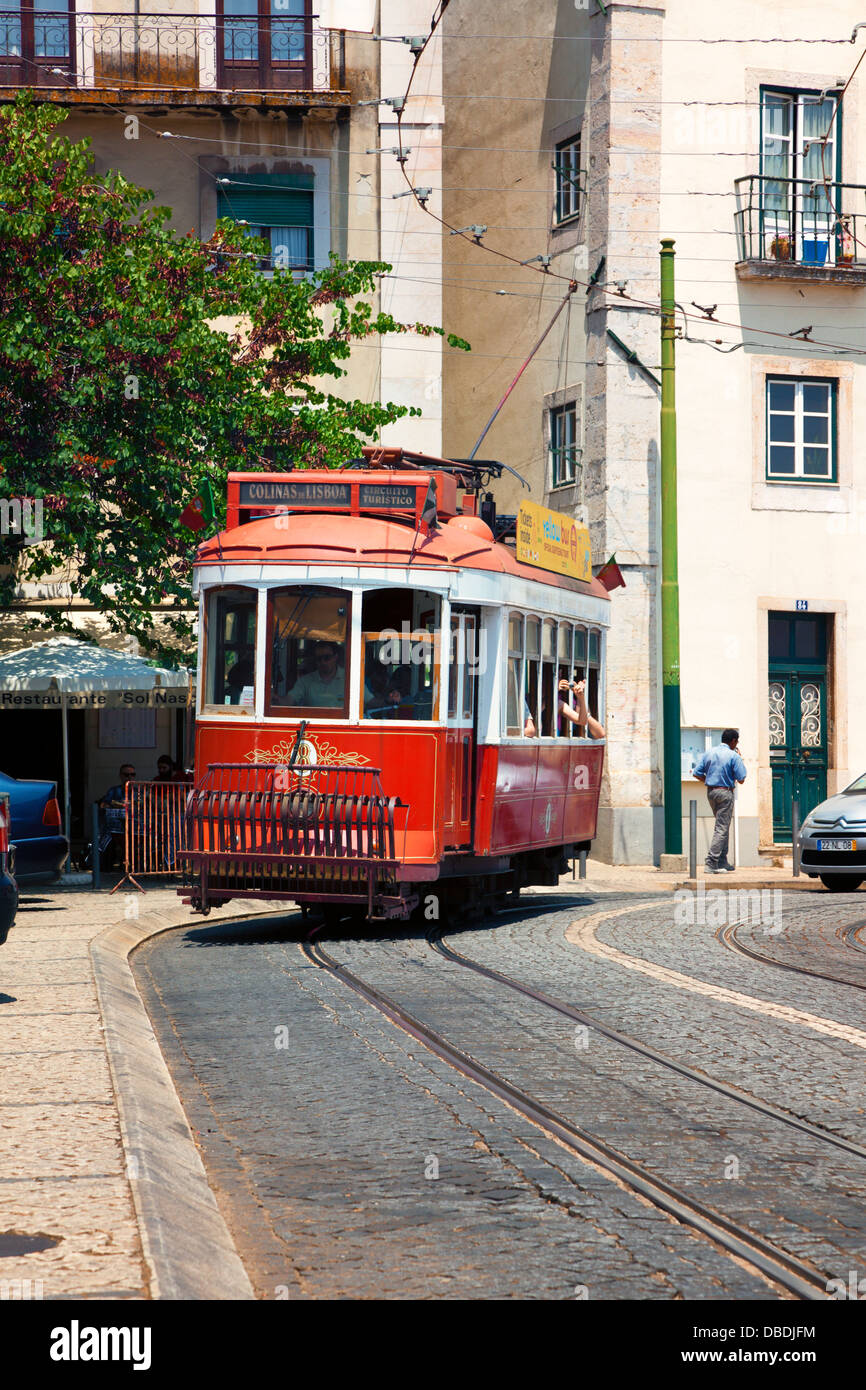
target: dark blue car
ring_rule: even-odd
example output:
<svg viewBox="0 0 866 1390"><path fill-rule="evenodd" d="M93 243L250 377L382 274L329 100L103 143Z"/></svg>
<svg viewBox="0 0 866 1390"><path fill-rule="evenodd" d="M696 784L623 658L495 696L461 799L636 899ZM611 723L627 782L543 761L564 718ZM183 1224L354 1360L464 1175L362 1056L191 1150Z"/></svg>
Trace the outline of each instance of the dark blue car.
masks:
<svg viewBox="0 0 866 1390"><path fill-rule="evenodd" d="M14 921L18 900L17 885L12 873L14 854L9 842L9 804L8 797L0 793L0 946L5 942L10 928Z"/></svg>
<svg viewBox="0 0 866 1390"><path fill-rule="evenodd" d="M53 881L59 878L69 850L68 840L62 833L61 813L57 798L57 784L50 781L11 778L0 771L0 795L8 795L11 824L10 829L10 840L15 850L15 877L19 882L40 880Z"/></svg>

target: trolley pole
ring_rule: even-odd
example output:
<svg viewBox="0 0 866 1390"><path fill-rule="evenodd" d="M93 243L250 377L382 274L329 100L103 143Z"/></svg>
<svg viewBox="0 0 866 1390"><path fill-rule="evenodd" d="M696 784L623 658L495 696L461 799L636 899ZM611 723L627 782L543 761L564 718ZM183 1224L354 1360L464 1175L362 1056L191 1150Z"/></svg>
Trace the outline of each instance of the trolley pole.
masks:
<svg viewBox="0 0 866 1390"><path fill-rule="evenodd" d="M661 592L663 703L663 770L665 829L665 853L671 855L682 855L682 806L680 748L680 693L676 413L675 396L675 325L674 240L664 238L661 243L661 414L660 425L662 576Z"/></svg>

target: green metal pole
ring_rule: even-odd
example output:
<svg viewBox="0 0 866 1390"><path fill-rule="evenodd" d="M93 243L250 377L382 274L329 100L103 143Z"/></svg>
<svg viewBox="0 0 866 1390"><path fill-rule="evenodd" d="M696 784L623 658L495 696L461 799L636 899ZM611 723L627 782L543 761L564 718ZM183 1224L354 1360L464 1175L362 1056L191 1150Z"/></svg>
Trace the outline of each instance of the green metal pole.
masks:
<svg viewBox="0 0 866 1390"><path fill-rule="evenodd" d="M661 447L662 629L664 810L665 814L665 853L677 855L682 854L682 804L681 781L678 543L675 375L675 325L674 240L663 239L661 243L661 407L660 440Z"/></svg>

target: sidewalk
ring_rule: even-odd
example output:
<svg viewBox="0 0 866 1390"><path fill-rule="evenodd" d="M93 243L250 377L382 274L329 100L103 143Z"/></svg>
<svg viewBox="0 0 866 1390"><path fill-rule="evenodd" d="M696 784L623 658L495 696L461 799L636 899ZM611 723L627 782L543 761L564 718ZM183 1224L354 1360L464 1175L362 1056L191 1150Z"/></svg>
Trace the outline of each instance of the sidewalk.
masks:
<svg viewBox="0 0 866 1390"><path fill-rule="evenodd" d="M694 888L696 882L689 879L687 872L668 873L651 866L610 865L588 857L586 879L572 878L571 873L561 877L557 888L540 888L529 891L543 893L583 889L594 894L618 894L622 893L651 894ZM819 879L811 879L802 873L795 878L790 867L779 868L758 866L739 868L730 873L707 875L699 862L697 883L702 884L706 890L755 889L775 889L827 893Z"/></svg>
<svg viewBox="0 0 866 1390"><path fill-rule="evenodd" d="M127 964L127 953L141 940L173 926L202 925L169 887L129 894L32 887L23 891L18 916L0 956L0 1297L121 1299L162 1298L250 1298L253 1294L206 1180L204 1169ZM269 912L269 904L237 903L214 921Z"/></svg>

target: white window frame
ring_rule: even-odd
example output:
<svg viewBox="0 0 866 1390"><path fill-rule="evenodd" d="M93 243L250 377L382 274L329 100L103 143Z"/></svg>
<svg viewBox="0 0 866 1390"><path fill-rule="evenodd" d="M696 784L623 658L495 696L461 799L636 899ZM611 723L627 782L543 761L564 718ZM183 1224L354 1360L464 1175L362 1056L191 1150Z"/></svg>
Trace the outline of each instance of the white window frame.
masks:
<svg viewBox="0 0 866 1390"><path fill-rule="evenodd" d="M572 136L556 143L554 163L555 181L555 225L560 226L575 220L580 216L581 210L580 168L581 150L581 135L579 131ZM561 157L567 154L571 156L569 165L570 173L567 177L563 175Z"/></svg>
<svg viewBox="0 0 866 1390"><path fill-rule="evenodd" d="M836 379L768 375L765 380L766 453L765 462L765 475L767 483L798 483L837 486L836 449L835 433L836 421L836 393L839 387ZM776 385L794 386L794 441L772 439L772 416L791 416L791 411L771 410L771 386ZM806 444L804 438L804 418L806 414L827 419L827 444ZM804 447L826 449L829 471L822 475L804 472ZM771 468L771 449L775 446L781 448L794 448L794 473L772 473ZM827 412L804 411L804 390L806 386L827 387Z"/></svg>
<svg viewBox="0 0 866 1390"><path fill-rule="evenodd" d="M582 458L582 450L579 443L581 427L580 409L578 398L574 398L559 405L548 407L548 446L550 465L550 491L574 484L577 480ZM565 420L570 412L573 418L573 438L571 443L557 446L555 442L557 422ZM564 475L557 478L557 452L564 459L570 449L571 456Z"/></svg>

